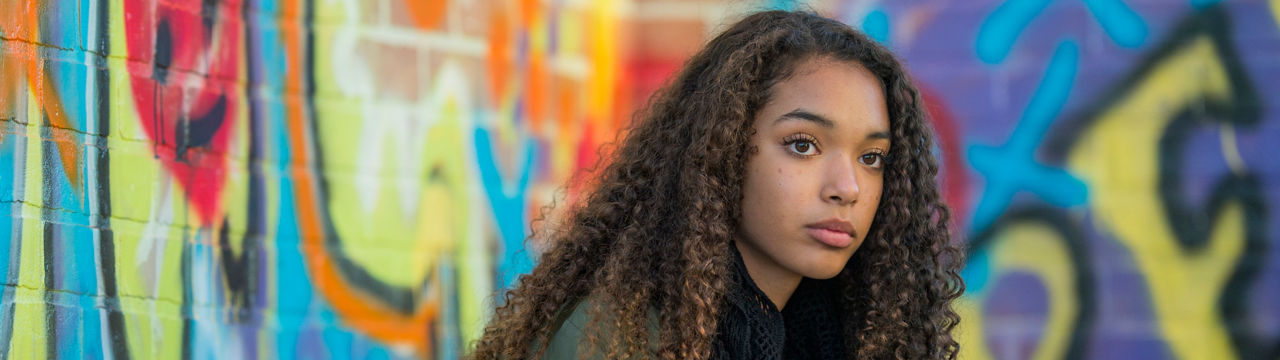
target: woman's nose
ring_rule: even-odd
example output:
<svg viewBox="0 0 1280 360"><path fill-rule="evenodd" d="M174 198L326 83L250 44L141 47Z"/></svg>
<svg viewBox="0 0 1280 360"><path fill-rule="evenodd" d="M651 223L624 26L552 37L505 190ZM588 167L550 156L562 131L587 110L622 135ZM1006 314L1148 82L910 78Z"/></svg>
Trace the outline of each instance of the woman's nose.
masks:
<svg viewBox="0 0 1280 360"><path fill-rule="evenodd" d="M848 156L834 156L832 163L827 170L825 184L823 190L825 199L841 205L846 205L856 202L860 190L857 182L856 167L852 159Z"/></svg>

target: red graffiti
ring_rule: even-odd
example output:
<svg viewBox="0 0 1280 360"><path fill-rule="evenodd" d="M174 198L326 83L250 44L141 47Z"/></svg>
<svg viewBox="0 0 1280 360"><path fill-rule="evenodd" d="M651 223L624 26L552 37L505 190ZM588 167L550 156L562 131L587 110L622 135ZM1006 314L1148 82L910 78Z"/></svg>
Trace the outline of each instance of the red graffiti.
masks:
<svg viewBox="0 0 1280 360"><path fill-rule="evenodd" d="M241 78L240 69L242 31L239 0L216 2L164 2L128 0L123 3L125 35L128 51L132 90L142 127L153 143L155 155L185 190L187 198L202 224L212 224L221 209L221 193L226 181L226 160L230 132L223 130L233 128L239 103L236 88Z"/></svg>
<svg viewBox="0 0 1280 360"><path fill-rule="evenodd" d="M965 211L969 210L969 177L967 171L967 165L964 160L959 137L959 125L943 102L943 98L926 86L920 85L919 87L937 137L936 142L941 151L941 180L943 197L952 210L952 220L959 224L964 224L968 215Z"/></svg>

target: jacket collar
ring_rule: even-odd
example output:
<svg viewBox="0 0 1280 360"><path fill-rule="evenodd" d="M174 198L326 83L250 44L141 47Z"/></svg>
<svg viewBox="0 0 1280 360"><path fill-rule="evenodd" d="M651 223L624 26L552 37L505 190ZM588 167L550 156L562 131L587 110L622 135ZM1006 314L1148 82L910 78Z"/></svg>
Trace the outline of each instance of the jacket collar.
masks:
<svg viewBox="0 0 1280 360"><path fill-rule="evenodd" d="M749 275L740 253L734 245L730 243L731 261L728 287L720 314L719 328L713 344L713 358L724 359L770 359L847 358L844 333L843 313L832 299L838 280L822 280L804 279L788 301L788 306L780 312Z"/></svg>

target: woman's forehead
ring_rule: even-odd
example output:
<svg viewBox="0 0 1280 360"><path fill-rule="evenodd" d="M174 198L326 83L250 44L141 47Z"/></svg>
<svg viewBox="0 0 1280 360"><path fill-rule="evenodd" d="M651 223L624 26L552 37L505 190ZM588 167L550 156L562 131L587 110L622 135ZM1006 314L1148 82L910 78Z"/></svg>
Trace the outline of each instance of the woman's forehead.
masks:
<svg viewBox="0 0 1280 360"><path fill-rule="evenodd" d="M758 126L786 125L787 121L798 121L815 125L820 128L844 132L864 129L871 132L888 130L888 116L883 92L878 79L865 68L855 62L828 60L810 60L797 65L797 72L774 86L770 99L758 115Z"/></svg>

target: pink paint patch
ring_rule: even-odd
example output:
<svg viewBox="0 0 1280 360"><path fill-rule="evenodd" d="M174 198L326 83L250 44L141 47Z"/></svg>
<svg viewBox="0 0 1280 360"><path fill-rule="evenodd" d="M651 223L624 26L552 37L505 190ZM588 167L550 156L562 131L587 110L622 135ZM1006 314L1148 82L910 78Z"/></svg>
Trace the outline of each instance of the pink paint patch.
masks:
<svg viewBox="0 0 1280 360"><path fill-rule="evenodd" d="M208 8L186 8L148 1L129 0L124 2L124 12L130 20L124 22L127 48L131 59L143 61L130 66L132 90L142 127L154 145L155 155L185 190L187 198L202 224L213 224L221 209L221 194L226 182L226 155L239 101L234 90L239 76L241 34L239 1L227 1Z"/></svg>

